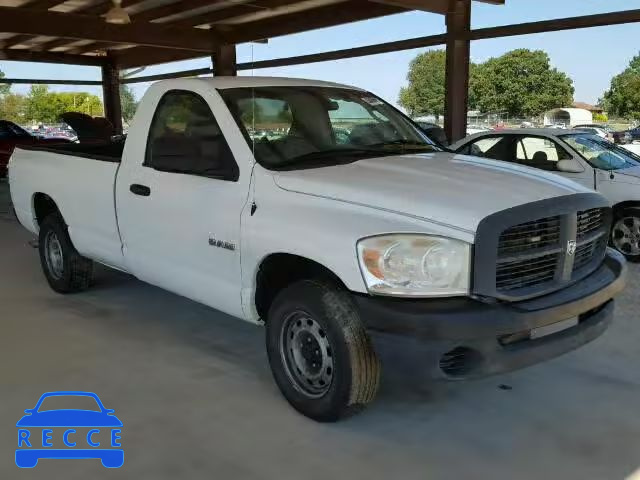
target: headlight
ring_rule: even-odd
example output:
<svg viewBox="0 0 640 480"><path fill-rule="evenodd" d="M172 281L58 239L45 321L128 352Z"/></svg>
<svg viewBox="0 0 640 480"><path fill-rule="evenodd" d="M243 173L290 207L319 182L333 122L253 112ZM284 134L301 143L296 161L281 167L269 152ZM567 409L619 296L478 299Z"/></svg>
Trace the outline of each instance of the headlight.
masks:
<svg viewBox="0 0 640 480"><path fill-rule="evenodd" d="M365 282L370 293L383 295L424 297L464 295L469 293L471 250L469 243L443 237L414 234L391 234L362 239L356 244L360 266Z"/></svg>

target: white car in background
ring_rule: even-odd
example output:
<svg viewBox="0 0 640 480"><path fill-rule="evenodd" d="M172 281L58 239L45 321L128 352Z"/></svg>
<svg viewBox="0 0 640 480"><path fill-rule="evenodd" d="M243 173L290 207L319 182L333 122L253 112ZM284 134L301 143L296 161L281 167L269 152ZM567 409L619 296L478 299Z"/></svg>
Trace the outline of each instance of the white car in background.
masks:
<svg viewBox="0 0 640 480"><path fill-rule="evenodd" d="M499 160L553 172L597 191L606 197L614 207L614 220L611 234L610 243L631 261L640 262L640 156L605 139L582 130L536 129L513 129L476 134L459 141L449 146L454 152Z"/></svg>
<svg viewBox="0 0 640 480"><path fill-rule="evenodd" d="M603 126L593 125L578 125L573 127L574 130L580 130L592 134L596 135L607 140L611 140L611 138L607 131Z"/></svg>

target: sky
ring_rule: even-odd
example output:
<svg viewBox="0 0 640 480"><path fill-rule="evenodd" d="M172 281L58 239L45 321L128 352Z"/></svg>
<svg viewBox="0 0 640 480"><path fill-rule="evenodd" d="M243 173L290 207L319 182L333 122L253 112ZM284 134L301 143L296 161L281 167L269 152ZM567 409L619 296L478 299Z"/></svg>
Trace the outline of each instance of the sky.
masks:
<svg viewBox="0 0 640 480"><path fill-rule="evenodd" d="M541 49L549 54L552 65L570 76L574 80L575 100L594 104L609 86L611 77L624 70L632 57L640 53L640 23L475 41L471 45L471 57L474 62L481 62L517 48ZM237 62L277 58L340 49L441 33L445 31L444 16L421 12L411 12L362 22L270 39L268 44L244 44L237 47ZM418 54L434 48L425 48L343 60L242 72L241 75L272 75L325 80L354 85L372 91L391 103L396 105L400 88L406 85L406 77L410 61ZM474 2L472 13L472 28L478 28L640 8L640 0L506 0L506 5L499 6ZM0 69L10 78L35 78L100 80L99 68L91 67L0 61ZM209 59L203 58L148 67L140 76L211 66ZM81 86L51 86L56 91L82 90L101 94L101 87ZM134 84L134 93L138 99L144 94L148 84ZM14 85L13 91L27 92L29 85Z"/></svg>

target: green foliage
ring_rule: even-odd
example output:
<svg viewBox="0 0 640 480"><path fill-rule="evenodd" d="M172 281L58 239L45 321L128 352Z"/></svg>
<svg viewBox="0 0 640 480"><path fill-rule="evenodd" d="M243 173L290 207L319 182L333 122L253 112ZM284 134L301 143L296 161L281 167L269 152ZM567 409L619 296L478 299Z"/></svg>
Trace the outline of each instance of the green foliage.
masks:
<svg viewBox="0 0 640 480"><path fill-rule="evenodd" d="M8 120L19 124L25 122L25 98L23 95L12 93L8 93L0 96L0 119Z"/></svg>
<svg viewBox="0 0 640 480"><path fill-rule="evenodd" d="M133 93L132 89L127 85L121 85L120 87L121 107L123 120L128 123L132 120L137 108L138 104Z"/></svg>
<svg viewBox="0 0 640 480"><path fill-rule="evenodd" d="M85 92L51 92L46 85L32 85L30 91L26 96L18 94L6 94L0 97L0 118L7 119L20 123L29 123L33 122L44 123L54 123L59 122L60 114L71 111L81 112L93 116L103 116L103 110L102 103L99 97Z"/></svg>
<svg viewBox="0 0 640 480"><path fill-rule="evenodd" d="M437 117L444 114L445 94L445 74L446 54L444 50L435 50L420 54L411 61L407 78L409 85L399 91L399 104L406 109L410 116L417 116L431 114Z"/></svg>
<svg viewBox="0 0 640 480"><path fill-rule="evenodd" d="M593 115L593 121L596 122L608 122L608 115L605 113L600 113L594 112Z"/></svg>
<svg viewBox="0 0 640 480"><path fill-rule="evenodd" d="M2 96L8 94L10 91L10 87L12 87L8 84L0 84L0 96ZM5 74L0 70L0 79L5 78Z"/></svg>
<svg viewBox="0 0 640 480"><path fill-rule="evenodd" d="M470 64L469 106L485 112L505 112L512 116L529 116L538 115L549 109L570 105L573 100L573 87L571 79L565 74L550 66L548 55L542 51L532 51L525 49L518 49L480 64ZM437 50L418 55L411 63L408 75L409 86L400 90L399 103L413 116L428 114L439 116L444 114L446 54L444 50Z"/></svg>
<svg viewBox="0 0 640 480"><path fill-rule="evenodd" d="M621 73L612 78L610 88L604 95L603 102L604 106L611 114L636 120L640 119L640 54L631 60L628 67Z"/></svg>
<svg viewBox="0 0 640 480"><path fill-rule="evenodd" d="M477 108L483 112L505 112L510 116L528 117L542 114L549 109L571 105L573 101L573 82L567 75L551 67L548 55L541 50L516 49L496 58L492 58L477 66L472 73L470 80L470 87Z"/></svg>

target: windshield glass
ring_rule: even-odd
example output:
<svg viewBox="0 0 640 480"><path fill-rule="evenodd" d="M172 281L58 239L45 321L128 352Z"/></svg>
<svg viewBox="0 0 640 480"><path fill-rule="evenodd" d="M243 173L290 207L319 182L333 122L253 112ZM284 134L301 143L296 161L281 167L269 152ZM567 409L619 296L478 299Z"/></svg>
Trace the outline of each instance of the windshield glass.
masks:
<svg viewBox="0 0 640 480"><path fill-rule="evenodd" d="M589 134L575 134L571 135L565 135L561 138L581 155L587 162L595 168L606 170L616 170L628 168L636 166L640 166L640 157L627 150L620 147L598 136Z"/></svg>
<svg viewBox="0 0 640 480"><path fill-rule="evenodd" d="M354 161L358 159L406 153L415 153L439 151L438 147L406 117L388 104L368 92L348 89L306 86L239 88L221 90L220 93L234 116L254 152L257 161L268 168L307 168Z"/></svg>

